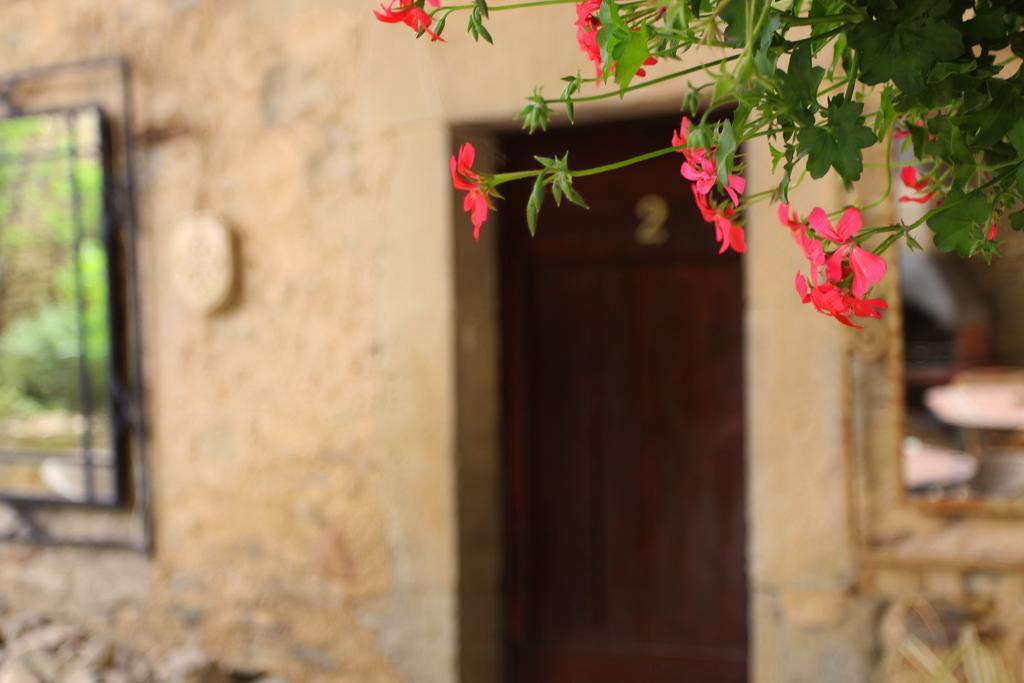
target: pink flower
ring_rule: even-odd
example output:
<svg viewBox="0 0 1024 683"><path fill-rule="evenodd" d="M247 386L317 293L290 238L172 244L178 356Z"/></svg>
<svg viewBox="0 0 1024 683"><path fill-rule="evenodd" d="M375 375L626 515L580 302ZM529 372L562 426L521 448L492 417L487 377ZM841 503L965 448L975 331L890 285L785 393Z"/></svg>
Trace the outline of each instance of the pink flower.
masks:
<svg viewBox="0 0 1024 683"><path fill-rule="evenodd" d="M701 149L684 151L686 158L680 170L683 177L694 182L694 186L699 193L705 195L709 194L718 181L716 161L708 155L708 151ZM737 207L739 203L739 195L745 191L745 179L737 175L728 175L728 184L723 188ZM675 137L673 143L675 147Z"/></svg>
<svg viewBox="0 0 1024 683"><path fill-rule="evenodd" d="M482 187L480 174L470 169L475 159L475 149L473 145L467 142L460 147L457 160L454 154L450 159L450 170L454 189L466 192L463 204L463 209L470 214L471 220L474 226L474 239L479 240L482 224L486 221L489 207L488 192Z"/></svg>
<svg viewBox="0 0 1024 683"><path fill-rule="evenodd" d="M701 148L691 149L686 147L688 134L692 124L689 118L685 116L681 119L680 130L673 132L672 147L685 147L677 151L684 155L684 161L680 169L681 175L688 180L692 181L697 192L703 195L708 195L718 182L717 173L717 164L713 157L715 148L707 149ZM739 206L739 195L745 191L745 179L737 175L729 175L724 189L735 206Z"/></svg>
<svg viewBox="0 0 1024 683"><path fill-rule="evenodd" d="M920 193L927 188L929 183L927 179L918 179L916 167L908 166L901 169L901 181L908 187ZM913 196L900 196L899 202L913 202L922 204L931 200L935 193L934 191L923 195Z"/></svg>
<svg viewBox="0 0 1024 683"><path fill-rule="evenodd" d="M789 228L793 232L802 232L806 230L806 223L800 220L798 213L787 204L780 204L777 208L777 215L779 220L782 225Z"/></svg>
<svg viewBox="0 0 1024 683"><path fill-rule="evenodd" d="M697 206L706 222L712 223L715 227L717 241L721 244L719 254L731 248L738 253L743 253L746 249L744 228L734 222L735 210L730 206L721 207L712 203L709 197L711 192L718 182L716 162L713 158L714 149L692 148L687 147L689 134L692 124L688 117L682 116L680 129L673 132L672 143L685 158L680 170L681 175L692 182L691 186ZM741 176L730 175L725 190L734 205L739 206L739 195L745 191L745 181Z"/></svg>
<svg viewBox="0 0 1024 683"><path fill-rule="evenodd" d="M673 131L672 146L675 147L684 147L688 144L687 139L692 126L692 122L688 117L684 115L681 120L679 132ZM685 150L679 149L680 153L686 154Z"/></svg>
<svg viewBox="0 0 1024 683"><path fill-rule="evenodd" d="M706 150L702 149L684 151L686 159L682 165L680 171L683 177L693 182L695 191L702 195L708 195L717 182L716 167L714 160L707 157Z"/></svg>
<svg viewBox="0 0 1024 683"><path fill-rule="evenodd" d="M746 251L745 236L745 232L742 227L732 222L734 212L734 208L726 206L721 213L715 216L714 223L716 230L716 238L720 243L719 253L724 253L727 249L731 248L734 252L742 254Z"/></svg>
<svg viewBox="0 0 1024 683"><path fill-rule="evenodd" d="M739 206L739 195L745 191L745 179L741 176L730 174L728 177L728 182L725 188L726 193L729 195L735 205Z"/></svg>
<svg viewBox="0 0 1024 683"><path fill-rule="evenodd" d="M374 10L375 18L384 23L403 23L409 26L418 33L422 31L431 36L431 40L444 42L443 38L429 29L431 22L431 17L421 8L412 4L411 0L398 0L398 7L394 8L395 0L390 0L386 5L382 4L380 10ZM441 0L429 0L431 5L435 7L439 6Z"/></svg>
<svg viewBox="0 0 1024 683"><path fill-rule="evenodd" d="M822 208L815 208L808 217L808 221L814 232L839 246L837 250L829 256L827 264L827 276L833 282L837 282L844 278L843 263L847 260L853 273L852 292L855 297L862 299L869 289L884 277L887 267L884 259L857 245L852 238L863 228L863 221L860 211L853 208L847 209L834 228Z"/></svg>
<svg viewBox="0 0 1024 683"><path fill-rule="evenodd" d="M777 210L778 217L781 223L789 229L794 240L810 263L813 271L825 264L826 260L823 247L821 242L808 234L806 222L800 220L796 210L791 210L788 204L780 204Z"/></svg>

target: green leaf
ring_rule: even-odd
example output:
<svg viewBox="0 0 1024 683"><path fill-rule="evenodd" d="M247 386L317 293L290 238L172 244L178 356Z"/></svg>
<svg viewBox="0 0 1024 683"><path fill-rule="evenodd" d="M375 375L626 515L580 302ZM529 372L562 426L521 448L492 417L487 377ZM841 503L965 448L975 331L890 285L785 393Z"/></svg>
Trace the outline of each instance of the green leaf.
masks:
<svg viewBox="0 0 1024 683"><path fill-rule="evenodd" d="M1020 31L1010 36L1010 46L1013 53L1019 57L1024 58L1024 31Z"/></svg>
<svg viewBox="0 0 1024 683"><path fill-rule="evenodd" d="M773 25L769 22L763 22L761 27L754 26L761 15L768 0L730 0L726 3L719 3L720 7L719 16L727 24L724 33L724 43L738 47L744 47L747 43L748 20L752 34L754 29L758 27L758 33L751 35L752 42L756 44L762 42L765 32L769 31L773 33L778 24ZM748 16L748 5L752 12Z"/></svg>
<svg viewBox="0 0 1024 683"><path fill-rule="evenodd" d="M488 30L484 27L482 23L478 26L479 35L485 39L489 44L493 44L493 40L491 35Z"/></svg>
<svg viewBox="0 0 1024 683"><path fill-rule="evenodd" d="M719 13L720 18L727 24L724 33L725 42L734 46L741 47L745 44L746 30L746 4L745 0L730 0L721 6Z"/></svg>
<svg viewBox="0 0 1024 683"><path fill-rule="evenodd" d="M874 133L863 123L864 119L862 115L863 105L857 102L844 102L845 97L839 96L830 100L826 114L826 124L822 126L801 128L797 134L799 155L808 157L807 168L813 178L822 178L832 167L848 185L859 179L864 168L861 149L875 144L878 140Z"/></svg>
<svg viewBox="0 0 1024 683"><path fill-rule="evenodd" d="M1024 195L1024 165L1022 165L1017 168L1016 175L1016 183L1019 191Z"/></svg>
<svg viewBox="0 0 1024 683"><path fill-rule="evenodd" d="M700 96L698 91L694 88L692 84L688 82L687 85L687 89L681 107L681 111L687 113L691 116L696 116L696 115L700 109Z"/></svg>
<svg viewBox="0 0 1024 683"><path fill-rule="evenodd" d="M647 25L642 25L639 30L630 30L628 38L620 43L615 55L615 66L614 79L619 85L621 94L625 92L629 84L650 54L648 47L649 33Z"/></svg>
<svg viewBox="0 0 1024 683"><path fill-rule="evenodd" d="M715 155L718 179L720 184L724 187L728 184L728 176L732 166L734 158L738 145L733 127L730 121L727 119L722 122L721 130L718 140L718 144Z"/></svg>
<svg viewBox="0 0 1024 683"><path fill-rule="evenodd" d="M978 131L970 142L971 151L983 152L1001 141L1017 120L1017 111L1019 106L1015 97L1013 95L995 98L993 102L970 118L970 122Z"/></svg>
<svg viewBox="0 0 1024 683"><path fill-rule="evenodd" d="M561 188L570 202L586 209L590 208L588 204L578 192L573 188L571 176L567 174L560 176L559 180L561 184Z"/></svg>
<svg viewBox="0 0 1024 683"><path fill-rule="evenodd" d="M1024 231L1024 209L1017 211L1010 215L1010 223L1013 230L1018 231Z"/></svg>
<svg viewBox="0 0 1024 683"><path fill-rule="evenodd" d="M976 16L964 24L964 34L969 45L982 44L987 45L998 44L1002 46L1006 46L1006 35L1005 10L998 7L986 8L982 6L978 8Z"/></svg>
<svg viewBox="0 0 1024 683"><path fill-rule="evenodd" d="M977 69L977 62L941 62L936 64L931 70L928 75L927 82L935 83L943 80L953 75L961 75L969 73Z"/></svg>
<svg viewBox="0 0 1024 683"><path fill-rule="evenodd" d="M551 186L552 195L556 203L556 206L560 207L562 201L563 195L562 190L558 182L554 182Z"/></svg>
<svg viewBox="0 0 1024 683"><path fill-rule="evenodd" d="M522 120L523 128L527 130L532 135L538 127L547 132L548 123L550 114L550 109L543 96L541 89L539 87L534 90L533 95L528 98L528 104L515 116L515 120Z"/></svg>
<svg viewBox="0 0 1024 683"><path fill-rule="evenodd" d="M814 122L813 112L817 110L817 93L825 72L825 68L813 66L810 46L802 46L792 54L787 72L778 71L777 76L782 79L777 90L789 113L804 125L810 125Z"/></svg>
<svg viewBox="0 0 1024 683"><path fill-rule="evenodd" d="M936 63L956 61L964 53L963 38L957 24L949 19L949 0L906 0L879 11L874 20L859 23L849 34L849 43L860 55L860 80L869 85L880 84L890 80L906 95L916 97L926 88L925 76Z"/></svg>
<svg viewBox="0 0 1024 683"><path fill-rule="evenodd" d="M573 95L578 92L582 84L582 78L580 72L577 72L575 76L569 76L561 78L566 84L561 94L560 99L564 100L564 105L567 117L570 123L574 125L574 103L572 99Z"/></svg>
<svg viewBox="0 0 1024 683"><path fill-rule="evenodd" d="M542 172L537 177L533 186L530 197L527 204L526 213L528 226L531 237L536 235L537 221L538 215L542 206L545 194L544 187L544 176Z"/></svg>
<svg viewBox="0 0 1024 683"><path fill-rule="evenodd" d="M449 15L446 13L441 16L433 26L434 33L438 35L442 35L445 28L447 19Z"/></svg>
<svg viewBox="0 0 1024 683"><path fill-rule="evenodd" d="M892 87L886 86L882 91L879 103L878 114L875 118L873 132L880 141L894 123L897 117L896 111L894 105L894 92Z"/></svg>
<svg viewBox="0 0 1024 683"><path fill-rule="evenodd" d="M979 241L985 238L986 228L991 216L992 208L988 200L981 194L964 195L958 191L954 191L946 199L941 210L930 218L928 224L935 234L934 241L937 248L945 252L955 252L964 257L972 255L976 249Z"/></svg>
<svg viewBox="0 0 1024 683"><path fill-rule="evenodd" d="M1024 119L1018 121L1009 131L1007 135L1009 142L1020 155L1024 155Z"/></svg>
<svg viewBox="0 0 1024 683"><path fill-rule="evenodd" d="M487 14L487 8L486 3L478 0L471 11L468 20L468 30L477 43L481 37L489 43L493 44L492 37L483 25L483 19Z"/></svg>

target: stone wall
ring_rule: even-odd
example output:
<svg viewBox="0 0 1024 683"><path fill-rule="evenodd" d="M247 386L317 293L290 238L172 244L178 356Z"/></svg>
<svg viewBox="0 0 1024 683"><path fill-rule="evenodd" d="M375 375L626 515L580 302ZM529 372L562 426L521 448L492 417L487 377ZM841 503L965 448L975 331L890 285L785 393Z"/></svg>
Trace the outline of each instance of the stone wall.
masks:
<svg viewBox="0 0 1024 683"><path fill-rule="evenodd" d="M370 3L332 0L10 0L0 6L0 65L10 68L119 52L132 59L137 76L142 292L157 534L155 555L0 547L0 594L11 604L64 611L144 651L162 652L194 641L215 657L303 681L452 683L496 680L499 669L496 404L492 262L485 247L474 253L464 219L453 206L446 163L453 125L506 125L536 83L555 91L558 77L579 67L571 7L495 15L490 24L497 46L476 46L452 26L448 45L414 41L410 30L373 22ZM856 506L846 465L845 337L834 323L800 308L789 275L801 260L768 206L752 211L746 269L752 681L866 681L879 662L876 640L884 599L865 582L849 517ZM172 295L168 244L175 225L197 212L219 215L237 235L242 282L232 307L209 317L188 311ZM672 88L650 88L621 104L579 108L580 119L675 111L680 97ZM821 183L802 187L795 203L803 207L844 200L837 186ZM768 150L751 147L751 192L767 188ZM471 644L467 624L483 625ZM470 417L458 404L483 407Z"/></svg>

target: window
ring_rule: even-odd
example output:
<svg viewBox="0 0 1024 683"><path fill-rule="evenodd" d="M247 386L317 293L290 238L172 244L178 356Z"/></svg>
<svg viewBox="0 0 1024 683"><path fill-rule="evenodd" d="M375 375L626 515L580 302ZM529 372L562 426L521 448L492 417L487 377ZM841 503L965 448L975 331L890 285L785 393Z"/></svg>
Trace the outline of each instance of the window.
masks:
<svg viewBox="0 0 1024 683"><path fill-rule="evenodd" d="M967 260L940 252L926 241L922 250L903 250L900 259L903 307L905 432L902 447L902 470L905 489L912 498L956 513L976 509L1024 512L1024 320L1020 313L1024 304L1024 236L997 224L1002 256L989 264L979 258Z"/></svg>
<svg viewBox="0 0 1024 683"><path fill-rule="evenodd" d="M122 281L118 234L110 201L110 146L105 117L95 106L0 118L0 501L116 505L125 498L126 442Z"/></svg>

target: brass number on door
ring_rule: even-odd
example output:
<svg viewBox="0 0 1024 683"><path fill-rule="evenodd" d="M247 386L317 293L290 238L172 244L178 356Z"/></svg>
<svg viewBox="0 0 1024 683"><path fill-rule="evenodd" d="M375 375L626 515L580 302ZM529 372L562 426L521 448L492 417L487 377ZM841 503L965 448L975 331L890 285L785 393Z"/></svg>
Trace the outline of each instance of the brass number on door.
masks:
<svg viewBox="0 0 1024 683"><path fill-rule="evenodd" d="M653 194L649 194L641 197L637 202L635 208L635 215L640 221L634 232L634 240L640 245L657 245L668 241L669 234L665 226L669 213L668 203L663 197Z"/></svg>

